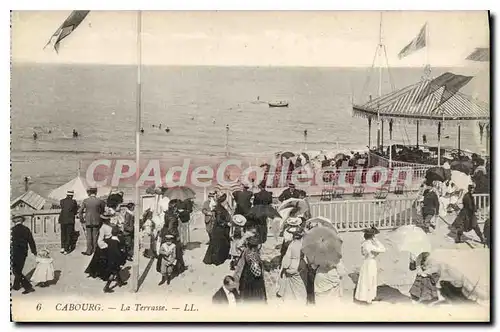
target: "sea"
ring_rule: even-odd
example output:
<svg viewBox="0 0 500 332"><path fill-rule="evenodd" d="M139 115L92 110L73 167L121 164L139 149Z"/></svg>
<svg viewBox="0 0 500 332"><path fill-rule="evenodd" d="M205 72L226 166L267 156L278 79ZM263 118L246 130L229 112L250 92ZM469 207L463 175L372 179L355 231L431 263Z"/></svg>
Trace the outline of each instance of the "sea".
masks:
<svg viewBox="0 0 500 332"><path fill-rule="evenodd" d="M142 66L142 117L141 158L186 157L196 156L207 157L225 156L226 149L235 156L250 154L271 155L278 151L326 150L330 151L367 149L368 141L368 124L366 119L352 117L352 102L363 103L378 96L378 71L366 68L256 67L204 67ZM103 65L13 64L11 71L11 196L16 197L24 191L23 177L31 176L30 188L43 196L76 176L82 160L123 156L133 157L135 152L136 98L136 66ZM386 93L421 80L423 68L392 68L382 72L382 93ZM480 144L478 124L474 122L462 124L461 143L462 148L480 152L486 147ZM415 144L417 138L415 124L394 124L393 143ZM489 100L489 80L483 76L482 80L474 79L461 91ZM444 125L442 146L457 147L457 125ZM425 134L430 145L437 145L437 125L420 125L420 138ZM464 72L463 68L433 68L433 77L449 71L459 74ZM289 108L269 108L267 102L285 100L289 102ZM376 124L372 125L372 146L376 141ZM72 138L73 128L79 132L79 138ZM385 125L385 142L388 142L389 132ZM305 129L308 133L306 147L303 135ZM33 132L37 132L38 139L33 141ZM226 148L226 125L229 129Z"/></svg>

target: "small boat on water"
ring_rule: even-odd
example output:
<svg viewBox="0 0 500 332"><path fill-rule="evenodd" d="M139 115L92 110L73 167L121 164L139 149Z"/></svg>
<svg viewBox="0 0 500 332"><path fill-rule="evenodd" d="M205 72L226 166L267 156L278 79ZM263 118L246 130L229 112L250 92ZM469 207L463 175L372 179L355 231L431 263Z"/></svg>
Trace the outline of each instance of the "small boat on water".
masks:
<svg viewBox="0 0 500 332"><path fill-rule="evenodd" d="M270 102L268 103L269 107L288 107L289 105L290 104L286 101L278 101L274 102Z"/></svg>

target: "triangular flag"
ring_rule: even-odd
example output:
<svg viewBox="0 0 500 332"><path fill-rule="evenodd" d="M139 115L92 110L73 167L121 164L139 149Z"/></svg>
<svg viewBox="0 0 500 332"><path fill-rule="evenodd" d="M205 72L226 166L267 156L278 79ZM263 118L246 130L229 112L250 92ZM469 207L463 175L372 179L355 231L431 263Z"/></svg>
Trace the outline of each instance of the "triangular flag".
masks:
<svg viewBox="0 0 500 332"><path fill-rule="evenodd" d="M418 35L407 45L402 49L398 55L399 59L401 59L420 49L425 47L427 42L426 40L426 36L427 22L421 29Z"/></svg>
<svg viewBox="0 0 500 332"><path fill-rule="evenodd" d="M489 48L476 48L466 59L466 60L482 62L488 62L490 57L489 50Z"/></svg>
<svg viewBox="0 0 500 332"><path fill-rule="evenodd" d="M51 37L49 41L44 48L51 42L54 37L58 37L54 45L54 50L58 53L59 49L59 45L61 41L72 33L80 24L83 21L90 11L73 11L63 23L56 31Z"/></svg>

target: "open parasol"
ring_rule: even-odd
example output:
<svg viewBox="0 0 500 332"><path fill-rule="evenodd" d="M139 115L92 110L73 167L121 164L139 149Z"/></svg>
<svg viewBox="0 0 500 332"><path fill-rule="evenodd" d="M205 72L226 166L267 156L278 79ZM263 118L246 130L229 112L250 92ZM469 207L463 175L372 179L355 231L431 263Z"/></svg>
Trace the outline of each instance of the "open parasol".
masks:
<svg viewBox="0 0 500 332"><path fill-rule="evenodd" d="M431 252L431 244L428 235L420 228L413 225L408 225L400 227L389 235L389 241L395 244L399 251L405 251L411 253L415 257L424 252Z"/></svg>
<svg viewBox="0 0 500 332"><path fill-rule="evenodd" d="M429 185L430 184L434 181L438 181L442 182L446 181L446 177L445 170L441 167L432 167L427 170L425 175L426 181Z"/></svg>
<svg viewBox="0 0 500 332"><path fill-rule="evenodd" d="M319 216L310 219L306 221L306 225L312 229L312 228L317 227L324 227L332 229L336 229L335 228L332 222L332 221L324 217Z"/></svg>
<svg viewBox="0 0 500 332"><path fill-rule="evenodd" d="M278 207L278 211L280 211L284 209L292 207L297 208L301 211L305 211L309 210L309 206L305 200L304 199L290 198L281 203L282 204Z"/></svg>
<svg viewBox="0 0 500 332"><path fill-rule="evenodd" d="M342 241L335 229L319 226L319 227L314 228L305 235L302 241L302 250L309 264L313 264L323 268L332 267L338 264L342 257Z"/></svg>
<svg viewBox="0 0 500 332"><path fill-rule="evenodd" d="M276 210L276 209L269 205L255 205L250 209L248 213L249 217L259 219L264 217L269 218L273 218L277 217L279 218L283 217Z"/></svg>
<svg viewBox="0 0 500 332"><path fill-rule="evenodd" d="M462 292L464 296L471 300L481 302L488 302L490 297L490 253L489 249L477 248L472 250L454 249L438 249L432 252L428 260L432 265L439 266L441 272L440 281L450 281L454 286L462 288Z"/></svg>
<svg viewBox="0 0 500 332"><path fill-rule="evenodd" d="M451 180L455 185L457 188L462 189L467 191L469 185L473 184L473 183L470 176L459 171L453 170L451 172Z"/></svg>
<svg viewBox="0 0 500 332"><path fill-rule="evenodd" d="M471 174L473 169L473 165L472 161L455 161L450 164L451 171L452 170L453 170L461 172L466 174L467 175Z"/></svg>
<svg viewBox="0 0 500 332"><path fill-rule="evenodd" d="M295 156L295 154L291 152L285 152L281 154L280 157L285 159L289 159Z"/></svg>
<svg viewBox="0 0 500 332"><path fill-rule="evenodd" d="M169 188L166 192L166 196L172 200L175 199L182 201L189 199L192 199L196 197L196 193L192 189L187 187L182 186L180 187Z"/></svg>

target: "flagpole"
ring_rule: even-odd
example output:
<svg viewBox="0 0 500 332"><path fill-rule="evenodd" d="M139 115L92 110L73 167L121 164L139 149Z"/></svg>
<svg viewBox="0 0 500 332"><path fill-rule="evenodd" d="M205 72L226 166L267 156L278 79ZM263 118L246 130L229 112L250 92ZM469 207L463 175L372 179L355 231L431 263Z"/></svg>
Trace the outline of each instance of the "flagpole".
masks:
<svg viewBox="0 0 500 332"><path fill-rule="evenodd" d="M381 133L380 112L380 105L377 105L377 147L379 151L381 148ZM381 49L382 41L382 17L383 13L381 11L380 15L379 34L379 43L377 47L377 53L380 53ZM378 95L379 99L381 97L382 91L381 93L382 87L382 65L379 61L379 78ZM380 54L378 54L379 56L379 60L380 58Z"/></svg>
<svg viewBox="0 0 500 332"><path fill-rule="evenodd" d="M140 140L141 118L141 100L142 94L141 77L142 55L142 11L137 11L137 81L136 104L136 131L135 135L136 149L136 173L135 196L135 210L134 233L134 245L132 271L132 286L133 292L137 292L139 288L139 241L141 209L139 181L140 173Z"/></svg>

